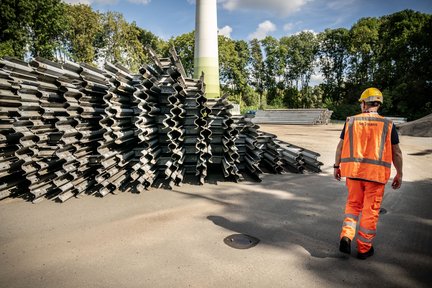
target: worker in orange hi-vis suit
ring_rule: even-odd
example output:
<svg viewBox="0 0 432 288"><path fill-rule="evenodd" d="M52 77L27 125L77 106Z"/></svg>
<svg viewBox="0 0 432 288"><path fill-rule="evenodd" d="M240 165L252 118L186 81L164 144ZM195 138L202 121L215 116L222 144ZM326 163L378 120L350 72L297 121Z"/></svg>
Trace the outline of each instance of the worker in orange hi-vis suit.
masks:
<svg viewBox="0 0 432 288"><path fill-rule="evenodd" d="M346 177L346 183L348 190L348 195L345 210L345 216L340 237L340 243L339 250L344 253L351 254L351 242L356 235L357 224L359 220L357 238L357 258L366 259L374 254L372 243L375 236L381 203L383 198L385 184L390 177L391 163L395 166L397 173L392 182L393 189L399 189L402 183L402 153L399 145L399 138L394 124L389 120L379 115L377 111L383 102L383 95L377 88L368 88L361 95L359 100L362 113L348 118L341 134L341 139L336 150L334 169L334 178L340 181L342 177Z"/></svg>

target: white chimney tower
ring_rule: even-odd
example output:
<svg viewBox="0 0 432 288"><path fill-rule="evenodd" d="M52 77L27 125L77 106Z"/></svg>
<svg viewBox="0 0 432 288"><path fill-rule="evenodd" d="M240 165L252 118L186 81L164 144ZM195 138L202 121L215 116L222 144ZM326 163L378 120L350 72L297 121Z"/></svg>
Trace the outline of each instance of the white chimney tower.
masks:
<svg viewBox="0 0 432 288"><path fill-rule="evenodd" d="M217 19L217 5L216 0L196 0L196 16L195 39L194 64L194 78L198 78L201 76L201 72L204 72L204 81L206 85L206 98L216 98L220 97L219 80L218 42Z"/></svg>

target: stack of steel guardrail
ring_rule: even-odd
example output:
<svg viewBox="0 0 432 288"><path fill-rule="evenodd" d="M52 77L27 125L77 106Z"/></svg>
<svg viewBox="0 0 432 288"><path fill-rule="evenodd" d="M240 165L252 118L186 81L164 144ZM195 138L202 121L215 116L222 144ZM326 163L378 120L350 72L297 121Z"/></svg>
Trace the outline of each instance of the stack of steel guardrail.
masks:
<svg viewBox="0 0 432 288"><path fill-rule="evenodd" d="M35 199L55 191L57 187L53 181L57 177L56 172L62 169L62 164L66 163L67 159L61 159L56 155L56 151L60 142L61 134L55 126L55 124L58 120L55 116L68 116L63 107L65 100L58 92L58 88L56 84L56 79L58 75L57 67L49 67L45 64L40 63L41 59L36 59L30 63L36 68L34 68L23 62L13 59L5 59L0 63L3 67L3 71L8 71L17 88L17 95L19 95L21 102L21 106L18 111L19 116L14 124L13 128L17 134L21 136L19 140L19 148L15 153L16 157L21 161L21 167L25 173L25 177L29 182L29 190ZM51 69L50 73L44 73Z"/></svg>
<svg viewBox="0 0 432 288"><path fill-rule="evenodd" d="M61 201L86 190L88 186L93 186L93 181L87 183L87 178L94 178L89 172L83 161L88 162L90 158L85 152L80 144L80 138L84 143L86 136L80 133L77 128L82 125L79 114L86 110L85 104L79 102L83 95L79 90L77 84L82 82L78 73L82 68L73 63L67 63L62 66L42 58L37 58L31 62L31 66L24 62L9 58L2 60L2 71L8 71L17 87L16 93L19 97L21 105L18 111L19 115L14 124L14 129L17 135L20 135L19 148L15 154L20 161L25 174L25 178L30 182L29 190L35 201L47 194L58 194Z"/></svg>
<svg viewBox="0 0 432 288"><path fill-rule="evenodd" d="M14 70L8 70L4 71L0 71L0 199L23 192L27 185L26 181L22 181L24 173L20 166L24 163L24 159L20 159L16 156L16 152L22 147L19 141L23 134L16 132L13 127L15 121L19 116L19 110L22 105L20 95L18 95L19 86L17 83L17 75L12 75ZM13 66L21 63L14 64L8 58L0 62L0 66L13 69Z"/></svg>
<svg viewBox="0 0 432 288"><path fill-rule="evenodd" d="M186 111L185 118L185 144L186 154L185 165L186 173L200 175L206 171L205 166L203 166L204 161L203 154L207 146L204 138L202 134L203 129L205 129L205 119L202 114L205 101L204 98L204 94L202 80L196 81L192 79L186 79L186 89L180 92L185 94L185 102L184 106ZM198 170L198 166L201 167L202 172Z"/></svg>
<svg viewBox="0 0 432 288"><path fill-rule="evenodd" d="M137 89L134 94L137 101L139 114L136 119L135 124L138 129L138 137L140 141L138 145L139 161L133 165L132 179L138 182L136 188L137 192L142 192L153 184L158 175L157 163L161 153L161 149L158 138L158 125L157 121L160 110L157 106L158 98L161 91L157 78L158 74L151 67L144 65L140 70L141 74L136 76L137 85L135 86Z"/></svg>
<svg viewBox="0 0 432 288"><path fill-rule="evenodd" d="M285 162L285 166L290 171L292 170L288 168L294 168L297 172L301 172L304 170L315 172L321 172L320 167L324 164L317 160L320 154L310 150L279 140L275 139L274 142L278 147L279 154L281 155L281 159Z"/></svg>
<svg viewBox="0 0 432 288"><path fill-rule="evenodd" d="M58 115L55 117L59 120L54 124L61 134L60 142L58 148L55 153L58 158L66 160L61 169L56 172L57 176L53 181L59 190L58 199L62 202L86 190L86 184L85 179L79 171L80 163L75 155L77 150L81 149L80 140L83 136L77 131L78 120L80 109L78 99L83 95L76 87L74 82L78 82L80 69L79 65L69 63L57 68L60 75L57 79L59 86L59 95L63 96L65 100L64 106L66 115ZM44 65L53 65L53 63L47 63L46 61L40 61L39 66L44 62ZM65 112L61 110L57 112ZM47 70L53 70L51 68Z"/></svg>
<svg viewBox="0 0 432 288"><path fill-rule="evenodd" d="M251 121L253 115L249 114L246 114L241 116L231 116L235 122L236 128L239 132L239 136L235 143L239 151L240 159L238 166L240 171L246 171L253 176L256 180L261 181L260 176L263 173L259 166L261 161L263 150L259 145L257 138L259 134L257 130L260 127Z"/></svg>
<svg viewBox="0 0 432 288"><path fill-rule="evenodd" d="M185 94L179 92L184 90L185 86L184 81L177 81L181 74L173 64L170 58L159 58L150 50L153 59L155 63L155 69L159 74L158 80L161 90L158 100L161 111L158 122L159 135L159 139L162 150L162 154L158 162L159 169L165 174L165 180L169 180L168 187L172 188L174 185L178 185L182 183L185 174L184 163L186 154L184 145L185 137L185 130L184 126L186 111L184 108Z"/></svg>
<svg viewBox="0 0 432 288"><path fill-rule="evenodd" d="M86 64L65 63L58 64L39 57L28 63L11 58L0 59L0 199L13 195L22 194L36 201L49 197L64 201L84 193L102 196L124 190L140 192L151 186L165 185L171 188L182 183L186 173L194 174L203 185L211 162L218 167L225 177L237 181L242 177L240 171L248 172L259 180L263 168L280 174L284 170L296 172L311 171L318 172L322 163L318 161L319 154L279 140L275 136L258 130L258 126L252 122L252 115L232 116L230 112L232 105L225 96L217 99L206 99L205 92L204 76L197 80L187 78L175 50L171 49L171 57L159 58L153 51L149 50L154 62L153 66L143 65L136 76L121 65L108 63L101 70Z"/></svg>
<svg viewBox="0 0 432 288"><path fill-rule="evenodd" d="M198 151L198 159L196 167L196 171L195 175L199 177L199 183L204 184L205 179L207 176L208 163L212 161L212 153L211 148L212 132L210 128L210 124L209 117L211 110L207 105L207 100L204 96L204 93L200 93L197 100L199 105L199 118L195 121L199 128L199 136L195 145ZM198 90L204 92L203 78L202 76L198 85Z"/></svg>
<svg viewBox="0 0 432 288"><path fill-rule="evenodd" d="M41 58L37 58L29 63L34 67L34 71L37 72L39 104L41 108L41 116L37 121L33 121L34 125L31 130L38 140L36 144L37 157L33 157L36 170L36 173L32 175L27 174L27 177L32 183L29 190L34 194L36 198L49 193L56 194L60 190L64 192L69 190L71 185L67 184L68 180L62 179L68 176L68 170L74 170L73 162L76 160L73 157L61 158L62 153L58 154L56 153L59 147L66 143L61 141L62 133L56 126L57 122L64 120L61 122L67 121L70 117L65 108L66 100L59 88L57 79L67 73L62 69L61 65Z"/></svg>
<svg viewBox="0 0 432 288"><path fill-rule="evenodd" d="M300 173L305 171L316 172L321 172L320 167L324 164L317 160L320 154L286 142L277 139L275 135L265 132L259 131L258 141L265 145L262 161L261 163L272 170L276 173L280 173L284 171Z"/></svg>
<svg viewBox="0 0 432 288"><path fill-rule="evenodd" d="M80 164L78 168L79 177L82 181L77 188L77 195L85 192L90 194L98 192L101 186L97 184L96 177L101 166L100 161L103 157L99 154L98 149L104 142L103 134L107 131L101 126L100 122L105 114L105 108L106 104L103 98L106 95L109 88L109 84L104 74L105 72L86 64L81 64L79 68L79 80L74 79L73 83L76 83L76 86L82 94L78 99L79 107L79 115L76 119L78 122L76 129L80 134L80 140L74 155ZM59 198L62 202L70 198L60 196Z"/></svg>
<svg viewBox="0 0 432 288"><path fill-rule="evenodd" d="M328 124L332 115L332 111L325 109L316 108L312 109L303 109L280 109L260 110L256 111L256 117L252 120L256 123L281 124L306 125Z"/></svg>
<svg viewBox="0 0 432 288"><path fill-rule="evenodd" d="M138 128L134 125L135 116L138 116L138 112L135 108L133 93L137 90L134 86L133 77L128 70L118 64L114 65L107 63L105 64L106 74L110 87L107 94L103 98L106 104L105 109L105 113L100 123L105 130L103 136L104 140L98 148L98 152L102 157L101 162L102 166L99 170L96 179L98 183L102 186L97 193L101 196L104 196L111 192L123 190L130 184L131 167L133 162L137 162L135 155L135 147L137 147L138 140L136 136Z"/></svg>
<svg viewBox="0 0 432 288"><path fill-rule="evenodd" d="M211 136L212 163L220 164L225 178L231 178L237 182L242 178L236 163L240 162L240 156L238 152L238 149L235 144L236 140L238 137L239 131L235 127L234 122L229 111L232 107L232 106L227 99L227 96L215 99L208 99L207 103L211 111L209 118L210 129L212 133Z"/></svg>
<svg viewBox="0 0 432 288"><path fill-rule="evenodd" d="M260 131L258 133L257 140L259 147L263 150L262 157L260 163L260 167L272 172L273 173L281 173L284 171L283 164L281 160L280 155L274 142L274 139L276 139L276 135Z"/></svg>

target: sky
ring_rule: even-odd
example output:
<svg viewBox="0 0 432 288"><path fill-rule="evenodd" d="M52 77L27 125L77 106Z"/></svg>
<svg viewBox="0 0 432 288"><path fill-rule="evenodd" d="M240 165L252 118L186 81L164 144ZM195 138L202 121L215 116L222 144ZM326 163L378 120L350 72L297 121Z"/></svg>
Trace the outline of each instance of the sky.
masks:
<svg viewBox="0 0 432 288"><path fill-rule="evenodd" d="M217 0L219 33L235 40L250 40L254 38L261 39L269 35L278 38L291 35L305 30L318 33L323 31L327 28L349 28L362 17L378 17L406 9L410 9L425 13L432 14L432 0L298 0ZM128 22L135 21L138 26L151 32L165 40L190 32L195 29L195 0L64 0L68 3L79 3L88 4L95 10L102 12L113 11L122 13Z"/></svg>

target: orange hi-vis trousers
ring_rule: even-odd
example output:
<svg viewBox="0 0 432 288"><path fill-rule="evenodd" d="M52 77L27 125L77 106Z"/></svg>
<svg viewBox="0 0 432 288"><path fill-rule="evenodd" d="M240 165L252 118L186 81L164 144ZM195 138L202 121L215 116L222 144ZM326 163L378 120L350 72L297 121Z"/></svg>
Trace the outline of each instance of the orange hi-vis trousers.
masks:
<svg viewBox="0 0 432 288"><path fill-rule="evenodd" d="M345 216L340 237L348 237L351 241L355 237L357 224L361 212L361 216L357 238L357 248L358 252L363 253L367 252L372 246L372 242L376 234L376 228L378 221L380 208L384 192L385 184L358 180L354 180L347 178L346 183L348 190L348 195L345 210Z"/></svg>

